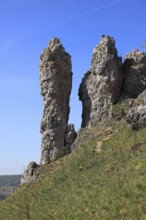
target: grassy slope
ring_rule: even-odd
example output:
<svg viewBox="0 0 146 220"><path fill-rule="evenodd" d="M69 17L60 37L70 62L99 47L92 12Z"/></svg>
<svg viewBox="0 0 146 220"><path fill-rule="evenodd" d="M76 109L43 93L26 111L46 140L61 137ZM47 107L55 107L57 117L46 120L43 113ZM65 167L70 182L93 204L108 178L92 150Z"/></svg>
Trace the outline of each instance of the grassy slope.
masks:
<svg viewBox="0 0 146 220"><path fill-rule="evenodd" d="M43 172L39 177L35 183L21 186L19 190L6 200L0 203L0 219L3 220L59 220L90 220L94 219L99 220L146 220L146 129L142 129L136 132L131 131L124 122L113 129L118 130L114 135L103 141L100 154L96 149L97 143L104 137L98 137L99 140L94 141L90 140L71 154L55 162L50 166L42 166Z"/></svg>

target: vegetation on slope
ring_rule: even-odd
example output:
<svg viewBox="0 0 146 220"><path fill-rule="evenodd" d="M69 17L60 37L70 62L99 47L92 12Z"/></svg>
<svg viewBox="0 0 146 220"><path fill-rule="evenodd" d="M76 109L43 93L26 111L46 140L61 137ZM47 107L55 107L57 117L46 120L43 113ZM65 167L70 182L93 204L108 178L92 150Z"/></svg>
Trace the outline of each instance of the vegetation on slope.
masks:
<svg viewBox="0 0 146 220"><path fill-rule="evenodd" d="M47 166L42 166L42 174L38 177L37 181L31 184L23 185L11 196L4 201L0 203L0 219L5 220L69 220L90 220L94 219L99 220L146 220L146 134L146 128L135 132L131 130L125 122L120 122L120 124L114 126L114 135L107 135L106 137L100 136L95 140L90 140L77 149L71 154L60 159Z"/></svg>

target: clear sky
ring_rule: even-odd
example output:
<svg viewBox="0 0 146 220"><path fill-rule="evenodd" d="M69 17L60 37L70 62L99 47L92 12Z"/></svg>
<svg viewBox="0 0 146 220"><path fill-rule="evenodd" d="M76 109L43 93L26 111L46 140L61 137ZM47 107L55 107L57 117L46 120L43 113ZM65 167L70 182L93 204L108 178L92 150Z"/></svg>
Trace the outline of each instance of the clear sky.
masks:
<svg viewBox="0 0 146 220"><path fill-rule="evenodd" d="M43 109L42 102L42 98L40 94L39 79L39 67L40 55L52 37L59 37L66 50L72 55L73 77L73 86L70 103L71 109L70 122L75 124L77 131L80 127L81 119L81 104L78 100L78 88L83 76L89 68L93 49L99 42L102 34L107 34L113 36L116 41L116 46L119 52L119 55L123 57L134 48L141 49L143 40L146 40L146 0L48 0L0 0L0 80L0 175L7 174L17 174L22 173L30 161L36 161L38 164L40 160L40 147L41 143L40 124Z"/></svg>

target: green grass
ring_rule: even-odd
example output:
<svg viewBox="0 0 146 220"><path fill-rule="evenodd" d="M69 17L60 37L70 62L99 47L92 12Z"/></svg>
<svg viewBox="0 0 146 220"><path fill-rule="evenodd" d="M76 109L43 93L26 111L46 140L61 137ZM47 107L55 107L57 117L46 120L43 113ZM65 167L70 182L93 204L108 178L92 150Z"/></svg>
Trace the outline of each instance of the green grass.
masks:
<svg viewBox="0 0 146 220"><path fill-rule="evenodd" d="M128 113L129 107L127 103L123 102L119 102L119 103L113 105L112 108L112 112L113 116L119 119L121 119Z"/></svg>
<svg viewBox="0 0 146 220"><path fill-rule="evenodd" d="M49 166L42 166L43 172L38 178L36 182L31 184L23 185L11 196L4 201L0 203L0 219L3 220L73 220L90 220L94 219L99 220L146 220L146 129L142 129L134 133L125 122L121 122L113 129L117 131L108 139L103 141L102 148L100 154L96 150L96 142L101 140L100 136L95 140L90 140L77 149L73 153L54 162Z"/></svg>

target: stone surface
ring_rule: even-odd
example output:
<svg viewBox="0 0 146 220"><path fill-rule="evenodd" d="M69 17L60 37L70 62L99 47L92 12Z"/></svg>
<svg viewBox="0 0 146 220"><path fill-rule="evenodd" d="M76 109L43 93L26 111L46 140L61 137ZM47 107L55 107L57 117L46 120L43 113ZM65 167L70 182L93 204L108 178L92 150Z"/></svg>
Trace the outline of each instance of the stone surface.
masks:
<svg viewBox="0 0 146 220"><path fill-rule="evenodd" d="M127 113L126 118L127 122L131 124L132 128L136 130L137 129L144 127L146 127L146 89L144 92L139 95L137 99L133 100L133 102L131 108L129 110L128 115Z"/></svg>
<svg viewBox="0 0 146 220"><path fill-rule="evenodd" d="M133 129L136 129L134 130L144 127L146 127L146 106L144 106L140 105L140 106L132 108L133 109L130 109L126 117L128 123L130 123Z"/></svg>
<svg viewBox="0 0 146 220"><path fill-rule="evenodd" d="M125 98L135 98L142 92L146 89L146 54L141 52L138 50L134 50L128 54L125 58L124 65L123 63L125 75L123 85L123 92L122 96Z"/></svg>
<svg viewBox="0 0 146 220"><path fill-rule="evenodd" d="M67 130L66 136L65 147L66 145L69 152L70 152L71 145L72 145L77 135L77 133L76 132L73 124L69 124Z"/></svg>
<svg viewBox="0 0 146 220"><path fill-rule="evenodd" d="M85 75L80 86L79 91L79 97L82 102L83 109L82 114L82 127L88 127L92 126L103 119L105 117L106 119L111 117L110 110L112 104L116 103L119 99L123 77L122 62L121 58L118 57L116 48L115 47L115 42L113 38L109 36L102 35L102 38L99 45L94 49L93 53L93 57L91 63L91 67L89 71Z"/></svg>
<svg viewBox="0 0 146 220"><path fill-rule="evenodd" d="M44 107L43 116L41 124L42 141L41 148L41 164L45 164L49 163L53 160L59 158L66 147L65 144L65 140L66 136L68 119L70 110L69 105L70 96L72 85L72 71L71 58L69 54L65 51L63 46L58 38L53 38L49 43L48 48L46 48L41 56L40 69L40 76L41 94L43 97L43 105Z"/></svg>
<svg viewBox="0 0 146 220"><path fill-rule="evenodd" d="M26 170L24 172L21 178L21 184L28 183L35 181L36 177L36 175L35 174L38 167L38 164L37 166L36 162L33 161L29 163Z"/></svg>

